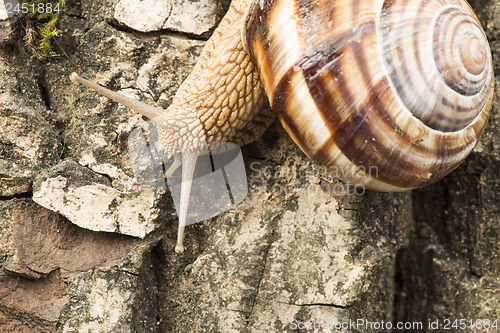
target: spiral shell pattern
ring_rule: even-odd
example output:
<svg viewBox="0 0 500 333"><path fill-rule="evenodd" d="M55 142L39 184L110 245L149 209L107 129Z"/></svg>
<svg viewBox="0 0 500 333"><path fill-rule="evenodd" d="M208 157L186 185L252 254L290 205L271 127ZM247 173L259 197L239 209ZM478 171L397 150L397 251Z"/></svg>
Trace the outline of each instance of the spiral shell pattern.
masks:
<svg viewBox="0 0 500 333"><path fill-rule="evenodd" d="M377 190L398 191L425 186L443 177L459 165L471 151L480 137L487 122L493 93L493 70L490 50L484 33L475 15L468 4L461 0L354 0L348 1L273 0L253 2L247 14L243 38L246 49L256 64L271 106L286 130L308 156L343 180Z"/></svg>

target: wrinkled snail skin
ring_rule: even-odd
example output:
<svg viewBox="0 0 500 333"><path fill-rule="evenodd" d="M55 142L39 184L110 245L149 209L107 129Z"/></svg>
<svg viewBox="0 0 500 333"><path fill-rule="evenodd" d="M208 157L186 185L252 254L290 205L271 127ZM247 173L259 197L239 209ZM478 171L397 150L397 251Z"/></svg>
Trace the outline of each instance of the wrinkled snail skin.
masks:
<svg viewBox="0 0 500 333"><path fill-rule="evenodd" d="M70 80L82 84L130 108L151 119L157 124L158 136L165 152L174 157L174 162L165 173L166 178L182 165L181 201L178 208L179 222L176 250L179 254L184 251L183 241L191 186L195 164L199 155L206 152L211 142L232 142L241 146L260 137L274 119L274 115L265 107L266 99L256 68L243 48L241 34L245 13L251 0L234 0L231 4L226 14L204 47L192 72L181 85L168 109L162 110L134 100L79 77L76 73L71 73Z"/></svg>
<svg viewBox="0 0 500 333"><path fill-rule="evenodd" d="M250 0L237 0L232 2L231 6L221 22L205 45L197 62L192 72L182 84L175 96L171 105L167 110L195 109L200 123L206 136L206 142L233 142L241 146L254 140L261 136L274 119L272 113L266 111L264 107L266 100L257 71L249 56L243 48L241 37L241 28L243 24L245 11L249 6ZM179 150L184 151L191 148L186 146Z"/></svg>
<svg viewBox="0 0 500 333"><path fill-rule="evenodd" d="M257 67L271 106L289 134L308 156L318 164L326 167L345 181L381 191L398 191L425 186L443 177L459 165L472 150L483 131L488 119L493 93L493 72L490 51L484 32L468 4L460 0L412 1L385 0L328 1L273 0L253 3L246 20L243 39L247 49Z"/></svg>
<svg viewBox="0 0 500 333"><path fill-rule="evenodd" d="M197 157L213 142L233 142L242 145L258 138L272 122L273 117L264 106L266 97L287 132L308 156L346 182L382 191L400 191L427 185L441 178L460 164L470 152L481 135L487 122L493 91L493 75L490 51L483 31L467 3L460 0L384 0L321 1L303 0L233 0L227 13L205 46L192 72L179 89L167 110L158 109L130 99L72 74L71 78L145 115L157 123L160 141L175 160L166 173L167 177L179 166L183 165L178 238L176 252L182 252L190 189Z"/></svg>

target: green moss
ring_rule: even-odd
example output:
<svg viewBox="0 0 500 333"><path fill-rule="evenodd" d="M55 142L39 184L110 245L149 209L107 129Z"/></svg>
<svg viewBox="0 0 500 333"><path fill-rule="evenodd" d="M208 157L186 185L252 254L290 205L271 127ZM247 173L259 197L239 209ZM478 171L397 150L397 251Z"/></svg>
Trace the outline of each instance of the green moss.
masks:
<svg viewBox="0 0 500 333"><path fill-rule="evenodd" d="M64 15L64 0L22 0L19 10L27 15L26 26L26 34L25 38L26 44L38 58L45 58L58 55L51 49L50 41L61 33L56 27L57 23Z"/></svg>

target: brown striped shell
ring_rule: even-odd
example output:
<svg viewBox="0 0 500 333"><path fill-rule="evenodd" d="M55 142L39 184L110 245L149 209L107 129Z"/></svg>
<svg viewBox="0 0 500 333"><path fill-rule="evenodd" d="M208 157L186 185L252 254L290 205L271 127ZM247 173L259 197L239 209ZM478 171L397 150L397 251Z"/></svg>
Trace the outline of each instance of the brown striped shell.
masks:
<svg viewBox="0 0 500 333"><path fill-rule="evenodd" d="M271 0L254 2L247 14L243 38L246 49L259 69L260 77L271 105L287 132L309 157L343 180L377 190L397 191L424 186L443 177L459 165L471 151L480 137L487 122L493 93L493 72L490 50L484 33L475 15L467 3L461 0L354 0L350 1L318 0Z"/></svg>

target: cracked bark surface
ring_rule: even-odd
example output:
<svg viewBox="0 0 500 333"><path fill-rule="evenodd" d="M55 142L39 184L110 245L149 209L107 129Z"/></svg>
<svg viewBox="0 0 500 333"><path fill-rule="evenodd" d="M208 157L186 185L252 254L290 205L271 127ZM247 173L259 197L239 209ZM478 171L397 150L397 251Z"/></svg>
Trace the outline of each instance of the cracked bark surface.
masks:
<svg viewBox="0 0 500 333"><path fill-rule="evenodd" d="M118 0L68 1L60 39L55 49L61 56L42 63L29 58L20 39L0 47L0 65L5 77L0 82L0 123L10 130L0 134L0 332L282 332L309 331L310 325L340 323L362 319L373 322L420 321L449 318L497 319L500 312L500 204L498 96L494 101L490 123L481 142L464 164L442 181L427 188L405 193L362 192L355 195L331 176L323 174L300 151L276 121L261 139L243 148L250 194L243 202L224 214L187 228L186 253L175 255L176 217L168 191L132 191L126 180L132 177L127 142L130 131L146 122L141 116L82 87L71 84L67 76L74 71L105 86L154 105L166 108L178 87L189 72L208 35L180 29L139 32L114 18ZM477 0L472 2L491 42L496 72L500 74L499 59L500 3ZM119 216L120 208L130 208L128 216L151 216L143 225ZM226 0L202 6L219 9L215 14L219 19L227 5ZM92 211L98 213L87 219L89 194L94 194ZM129 204L134 195L140 203ZM337 331L323 327L317 331ZM113 229L106 217L112 216ZM343 331L367 331L349 328Z"/></svg>

